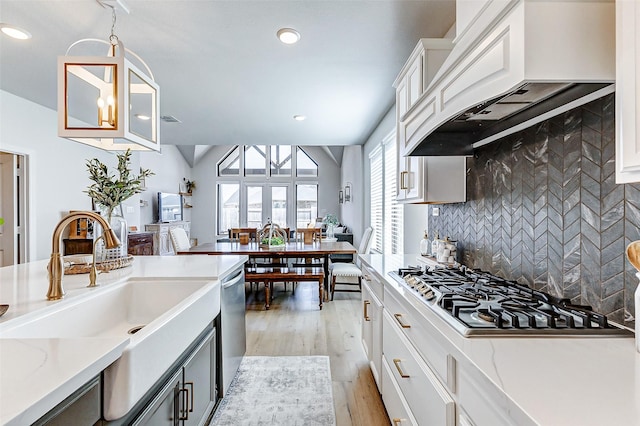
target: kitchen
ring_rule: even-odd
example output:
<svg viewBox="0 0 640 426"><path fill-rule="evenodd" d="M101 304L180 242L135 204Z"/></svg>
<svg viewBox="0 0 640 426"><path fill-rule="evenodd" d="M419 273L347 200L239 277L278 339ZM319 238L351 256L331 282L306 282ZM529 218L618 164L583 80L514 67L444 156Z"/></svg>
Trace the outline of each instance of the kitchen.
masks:
<svg viewBox="0 0 640 426"><path fill-rule="evenodd" d="M638 239L634 209L637 192L633 184L617 185L612 183L614 146L618 138L614 138L613 103L623 101L607 94L586 105L545 122L533 130L523 132L516 141L500 141L477 150L477 158L469 159L470 177L467 181L467 203L438 206L438 216L431 206L428 211L429 231L432 239L435 232L458 239L466 266L488 269L507 278L532 282L536 288L585 301L617 322L629 321L634 314L633 294L637 281L633 270L624 258L625 243ZM437 330L450 358L419 362L434 370L427 376L442 386L450 371L463 371L476 378L504 401L505 410L515 413L518 423L527 424L527 420L544 424L565 424L577 418L562 417L563 413L581 414L580 423L609 421L620 424L633 424L636 398L634 376L628 372L636 368L632 339L464 339L447 330L445 323L409 296L420 316L427 319L422 327ZM534 399L517 385L520 380L534 382L535 395L539 398L547 370L568 379L568 394L579 395L588 386L609 390L606 400L591 394L594 400L572 399L560 394L560 385L554 386L537 408L527 401ZM387 279L387 272L416 262L415 255L394 262L392 266L376 266L374 257L367 261L384 280L382 301L393 300L408 290ZM458 424L483 424L475 406L456 392L463 392L467 385L458 382L459 391L449 389L442 392L453 392L453 404L460 404ZM416 253L426 217L424 213L414 228L405 227L405 253ZM528 363L537 365L523 380L503 373L511 368L522 371L526 362L509 364L509 360L522 357L523 351L532 356ZM604 358L610 361L599 382L584 370ZM601 179L594 179L586 165L595 158L602 161ZM472 355L493 352L508 362L492 371L492 359ZM394 110L382 121L380 132L388 133L390 127L383 125L397 121ZM575 145L577 127L582 138L588 138L590 146ZM575 361L576 353L585 353L583 365ZM541 155L547 160L530 161L531 153ZM365 181L359 189L361 195L369 185L365 171ZM475 165L488 163L492 166L485 172ZM491 388L502 382L503 395ZM588 148L599 139L598 152ZM370 141L383 139L375 131ZM558 147L559 140L570 142L567 146ZM371 147L365 144L363 159ZM452 404L450 400L446 406L450 416ZM551 360L547 359L548 353L558 353ZM548 183L548 187L536 185L542 181ZM596 199L604 201L598 210ZM54 221L43 229L53 229ZM525 247L534 248L533 256ZM460 369L447 367L457 363ZM529 212L520 216L512 212ZM592 180L599 183L596 191ZM618 90L623 81L617 79ZM43 248L41 258L49 249ZM439 368L443 361L447 368ZM91 150L85 156L94 155ZM387 286L391 295L387 298Z"/></svg>

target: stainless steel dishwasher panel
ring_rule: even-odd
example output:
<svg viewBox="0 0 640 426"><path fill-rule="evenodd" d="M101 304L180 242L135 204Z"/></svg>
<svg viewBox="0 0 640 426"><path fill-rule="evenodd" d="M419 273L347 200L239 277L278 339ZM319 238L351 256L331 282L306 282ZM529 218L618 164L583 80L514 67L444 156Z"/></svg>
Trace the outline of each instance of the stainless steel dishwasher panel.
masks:
<svg viewBox="0 0 640 426"><path fill-rule="evenodd" d="M220 329L221 327L221 357L222 379L221 396L226 395L229 386L234 377L245 354L246 350L245 296L244 273L243 266L240 269L234 272L222 281Z"/></svg>

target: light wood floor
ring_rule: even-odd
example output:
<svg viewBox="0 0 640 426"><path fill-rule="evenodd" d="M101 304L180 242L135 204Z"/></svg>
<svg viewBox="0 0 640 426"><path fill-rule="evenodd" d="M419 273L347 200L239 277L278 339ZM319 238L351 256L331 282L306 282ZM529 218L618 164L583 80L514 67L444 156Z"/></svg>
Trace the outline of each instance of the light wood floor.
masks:
<svg viewBox="0 0 640 426"><path fill-rule="evenodd" d="M274 297L269 311L264 310L264 292L261 285L259 292L250 292L247 283L247 355L276 356L299 355L324 355L330 357L331 370L337 426L362 425L370 426L390 424L367 361L361 342L361 310L360 293L335 293L334 302L325 302L321 312L318 306L317 283L300 283L293 295L290 283L285 293L283 284L279 283L274 286Z"/></svg>

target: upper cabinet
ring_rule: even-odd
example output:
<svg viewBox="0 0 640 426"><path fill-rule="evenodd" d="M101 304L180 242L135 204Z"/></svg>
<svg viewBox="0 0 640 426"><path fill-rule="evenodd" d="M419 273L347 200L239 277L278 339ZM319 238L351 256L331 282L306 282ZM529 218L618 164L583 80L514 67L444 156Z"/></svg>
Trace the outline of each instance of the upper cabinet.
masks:
<svg viewBox="0 0 640 426"><path fill-rule="evenodd" d="M397 128L396 132L397 144L398 171L397 200L404 203L431 203L464 202L466 197L465 182L465 157L408 157L407 144L416 130L427 122L432 115L434 102L425 101L424 95L437 72L447 57L453 46L452 41L448 39L421 39L417 45L394 83L396 90L396 116Z"/></svg>
<svg viewBox="0 0 640 426"><path fill-rule="evenodd" d="M480 0L462 14L454 46L415 103L410 103L409 79L416 54L411 57L397 81L398 95L398 133L403 155L431 156L472 155L473 150L566 111L613 92L615 80L615 3L607 0L575 1L537 0ZM467 2L461 0L456 6L464 8Z"/></svg>
<svg viewBox="0 0 640 426"><path fill-rule="evenodd" d="M616 183L623 183L640 182L640 141L638 131L640 120L638 104L640 100L640 86L637 82L638 75L636 70L640 64L640 56L637 51L640 47L640 20L640 4L635 1L616 1L616 59L617 63L616 76Z"/></svg>
<svg viewBox="0 0 640 426"><path fill-rule="evenodd" d="M396 90L396 116L398 125L397 132L400 149L399 153L403 156L407 153L406 148L406 125L399 125L405 122L408 115L413 112L417 104L423 105L422 97L431 82L453 47L452 39L421 39L413 51L394 83ZM421 106L421 110L426 109ZM410 133L414 130L410 128Z"/></svg>

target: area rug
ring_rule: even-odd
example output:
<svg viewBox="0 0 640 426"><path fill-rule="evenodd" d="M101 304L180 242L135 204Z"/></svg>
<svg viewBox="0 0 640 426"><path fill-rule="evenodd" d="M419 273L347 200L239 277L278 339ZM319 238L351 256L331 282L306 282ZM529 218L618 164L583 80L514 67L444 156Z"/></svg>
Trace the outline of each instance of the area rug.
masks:
<svg viewBox="0 0 640 426"><path fill-rule="evenodd" d="M286 356L280 357L246 356L243 360L229 390L216 411L211 424L221 426L253 425L330 426L335 425L335 417L329 359L327 356Z"/></svg>

